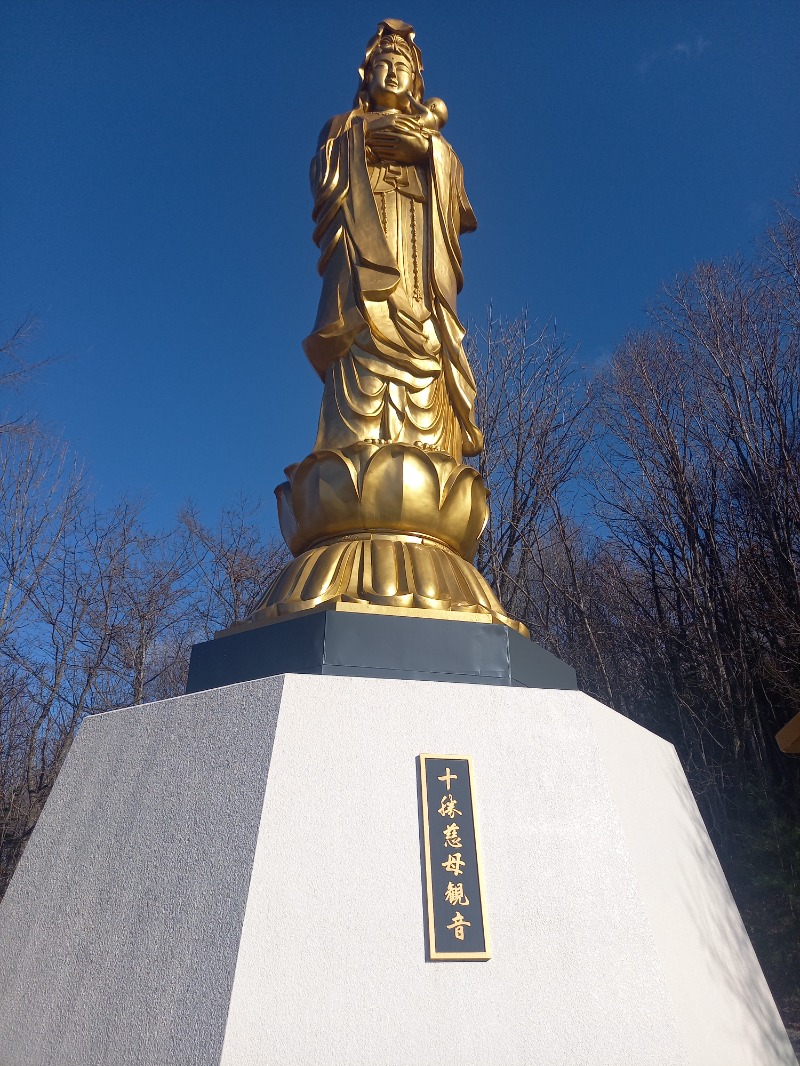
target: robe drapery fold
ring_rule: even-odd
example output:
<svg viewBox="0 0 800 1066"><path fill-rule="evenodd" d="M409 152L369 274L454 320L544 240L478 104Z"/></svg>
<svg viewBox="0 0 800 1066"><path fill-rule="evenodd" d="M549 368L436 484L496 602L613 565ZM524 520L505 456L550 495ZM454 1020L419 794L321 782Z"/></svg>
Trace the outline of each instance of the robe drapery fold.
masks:
<svg viewBox="0 0 800 1066"><path fill-rule="evenodd" d="M340 448L361 439L382 439L421 444L449 452L457 459L480 452L483 437L474 420L475 382L463 349L464 330L456 314L456 296L463 283L459 235L477 227L464 187L462 166L447 141L434 133L426 160L416 166L383 165L369 160L364 136L368 113L356 111L333 118L323 131L311 169L316 244L321 248L318 269L324 281L314 330L304 342L305 353L325 383L316 448Z"/></svg>

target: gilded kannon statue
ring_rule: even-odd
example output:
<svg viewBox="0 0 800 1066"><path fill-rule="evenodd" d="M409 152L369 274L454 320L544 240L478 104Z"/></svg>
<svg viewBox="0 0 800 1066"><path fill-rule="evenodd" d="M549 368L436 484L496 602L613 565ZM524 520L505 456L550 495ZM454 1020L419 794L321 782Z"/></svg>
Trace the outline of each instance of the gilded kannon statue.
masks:
<svg viewBox="0 0 800 1066"><path fill-rule="evenodd" d="M477 222L465 192L462 165L441 133L441 100L432 109L423 103L422 61L410 25L385 19L367 47L353 109L330 120L323 129L311 169L316 243L320 249L319 269L323 282L317 321L303 348L325 384L316 448L341 448L360 439L409 444L448 452L457 460L480 453L483 438L474 420L475 383L462 346L464 331L456 313L456 296L463 283L459 236L476 228Z"/></svg>
<svg viewBox="0 0 800 1066"><path fill-rule="evenodd" d="M487 490L478 472L461 460L481 452L484 440L475 419L475 381L463 348L464 329L457 316L456 297L463 284L459 238L478 225L465 190L462 165L441 131L449 115L441 98L424 98L422 57L409 24L386 18L366 47L353 108L330 119L322 130L311 166L314 229L322 286L316 323L302 346L324 385L314 451L285 470L289 480L276 488L281 529L294 558L265 595L246 625L259 625L308 610L342 609L414 614L421 612L524 627L510 618L471 562L488 517Z"/></svg>

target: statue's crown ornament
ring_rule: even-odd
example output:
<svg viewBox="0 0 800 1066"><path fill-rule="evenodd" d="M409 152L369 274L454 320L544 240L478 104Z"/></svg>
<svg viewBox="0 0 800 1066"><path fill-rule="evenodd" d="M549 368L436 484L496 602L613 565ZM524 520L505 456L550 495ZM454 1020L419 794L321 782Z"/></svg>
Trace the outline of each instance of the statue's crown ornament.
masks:
<svg viewBox="0 0 800 1066"><path fill-rule="evenodd" d="M381 37L376 48L371 57L373 59L379 55L391 52L396 52L405 55L413 64L414 58L413 51L406 39L398 35L386 35Z"/></svg>

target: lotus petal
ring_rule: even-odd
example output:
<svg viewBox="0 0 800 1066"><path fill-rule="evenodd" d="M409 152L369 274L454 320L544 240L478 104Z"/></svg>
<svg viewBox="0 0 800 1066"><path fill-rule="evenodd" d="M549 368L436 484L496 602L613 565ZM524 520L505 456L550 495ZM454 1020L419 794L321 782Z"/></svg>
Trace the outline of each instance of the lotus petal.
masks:
<svg viewBox="0 0 800 1066"><path fill-rule="evenodd" d="M297 465L286 468L291 482L276 489L282 533L295 556L316 544L342 536L384 532L424 536L447 545L469 561L474 555L479 537L488 519L487 490L477 470L458 463L446 452L433 452L405 444L380 445L359 441L345 449L314 452Z"/></svg>

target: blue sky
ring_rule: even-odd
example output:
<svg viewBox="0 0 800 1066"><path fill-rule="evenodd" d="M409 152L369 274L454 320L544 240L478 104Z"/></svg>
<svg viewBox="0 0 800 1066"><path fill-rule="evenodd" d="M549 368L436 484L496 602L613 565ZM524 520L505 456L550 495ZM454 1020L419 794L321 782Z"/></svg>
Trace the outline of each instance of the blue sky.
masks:
<svg viewBox="0 0 800 1066"><path fill-rule="evenodd" d="M788 198L800 171L800 4L795 0L724 0L607 2L410 4L392 9L359 2L274 4L249 0L63 0L6 0L0 57L0 315L7 333L30 310L41 320L31 356L62 355L22 397L85 457L104 503L124 492L149 497L151 521L165 524L190 497L208 519L240 493L270 501L285 465L303 458L313 444L321 385L306 363L300 343L313 324L319 290L306 175L318 132L329 115L349 109L364 45L382 16L412 21L425 60L427 93L444 97L451 112L446 134L462 160L480 229L464 239L466 283L459 307L462 319L483 319L490 300L498 314L514 317L524 305L540 320L555 318L587 364L603 359L642 316L663 281L703 260L744 252L769 220L773 201Z"/></svg>

